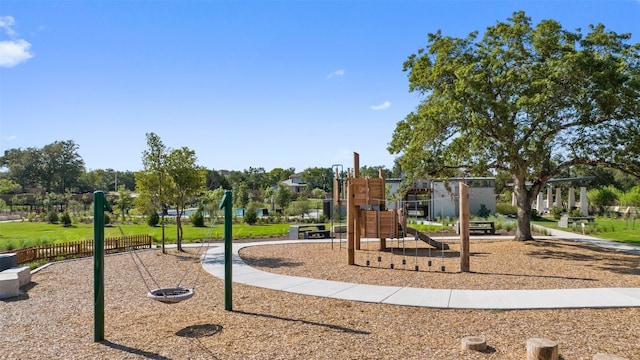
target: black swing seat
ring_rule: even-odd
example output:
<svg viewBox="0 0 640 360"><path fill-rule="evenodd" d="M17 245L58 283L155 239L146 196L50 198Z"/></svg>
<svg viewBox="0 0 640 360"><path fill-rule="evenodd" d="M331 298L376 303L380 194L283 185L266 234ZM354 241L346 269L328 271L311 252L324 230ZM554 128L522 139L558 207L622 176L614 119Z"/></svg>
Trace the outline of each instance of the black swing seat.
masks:
<svg viewBox="0 0 640 360"><path fill-rule="evenodd" d="M168 287L166 288L162 288L156 289L149 291L147 295L148 297L157 301L169 304L177 303L191 298L195 293L194 288L172 287Z"/></svg>

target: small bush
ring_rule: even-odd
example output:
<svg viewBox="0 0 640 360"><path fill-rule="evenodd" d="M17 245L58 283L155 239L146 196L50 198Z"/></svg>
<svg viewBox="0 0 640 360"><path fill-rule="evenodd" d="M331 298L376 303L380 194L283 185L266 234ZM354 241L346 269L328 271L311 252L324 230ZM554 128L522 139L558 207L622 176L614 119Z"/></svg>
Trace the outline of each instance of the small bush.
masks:
<svg viewBox="0 0 640 360"><path fill-rule="evenodd" d="M58 223L59 219L57 212L52 210L47 213L47 222L51 224L56 224Z"/></svg>
<svg viewBox="0 0 640 360"><path fill-rule="evenodd" d="M64 227L70 227L72 223L72 220L68 212L65 211L62 215L60 219L61 222Z"/></svg>
<svg viewBox="0 0 640 360"><path fill-rule="evenodd" d="M556 206L555 206L551 208L550 213L553 217L555 220L559 220L561 217L563 213L562 209Z"/></svg>
<svg viewBox="0 0 640 360"><path fill-rule="evenodd" d="M503 215L508 216L517 216L517 208L509 203L496 203L496 212Z"/></svg>
<svg viewBox="0 0 640 360"><path fill-rule="evenodd" d="M205 219L202 211L200 210L199 210L195 212L190 216L190 221L193 226L198 227L204 227Z"/></svg>
<svg viewBox="0 0 640 360"><path fill-rule="evenodd" d="M104 225L109 225L111 222L111 217L106 213L104 213Z"/></svg>
<svg viewBox="0 0 640 360"><path fill-rule="evenodd" d="M157 212L154 211L150 213L147 218L147 225L151 227L154 227L158 225L160 221L160 217Z"/></svg>
<svg viewBox="0 0 640 360"><path fill-rule="evenodd" d="M258 218L256 209L251 206L245 211L244 218L244 222L249 225L253 225L257 223Z"/></svg>
<svg viewBox="0 0 640 360"><path fill-rule="evenodd" d="M491 215L491 211L484 205L486 204L481 204L477 214L480 218L487 218Z"/></svg>

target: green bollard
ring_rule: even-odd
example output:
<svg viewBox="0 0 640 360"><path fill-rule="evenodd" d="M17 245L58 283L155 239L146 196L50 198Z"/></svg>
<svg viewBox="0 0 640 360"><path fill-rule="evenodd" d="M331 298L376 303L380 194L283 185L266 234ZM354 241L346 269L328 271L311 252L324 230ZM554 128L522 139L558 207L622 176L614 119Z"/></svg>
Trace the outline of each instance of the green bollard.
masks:
<svg viewBox="0 0 640 360"><path fill-rule="evenodd" d="M105 198L103 191L94 191L94 202L94 342L104 341L104 210L111 212L112 208Z"/></svg>
<svg viewBox="0 0 640 360"><path fill-rule="evenodd" d="M224 253L225 263L225 310L232 311L232 203L232 190L225 190L224 196L220 203L219 209L225 208L224 214L225 216L224 227L225 249Z"/></svg>

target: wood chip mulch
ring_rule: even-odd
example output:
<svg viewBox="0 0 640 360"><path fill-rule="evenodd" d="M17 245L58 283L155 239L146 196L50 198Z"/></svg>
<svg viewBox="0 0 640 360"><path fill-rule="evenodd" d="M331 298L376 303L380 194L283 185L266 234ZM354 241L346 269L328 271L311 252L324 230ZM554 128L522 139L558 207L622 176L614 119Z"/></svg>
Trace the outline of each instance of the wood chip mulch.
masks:
<svg viewBox="0 0 640 360"><path fill-rule="evenodd" d="M629 359L640 359L640 308L532 310L516 311L449 310L364 303L321 298L275 291L238 284L233 285L233 311L225 311L224 281L203 271L198 263L198 249L188 248L184 254L171 251L164 255L156 249L136 252L145 266L135 266L136 256L127 253L105 257L105 341L94 343L93 260L89 258L55 263L34 274L21 296L0 301L0 358L6 359L413 359L526 359L526 339L547 338L558 343L562 359L591 359L595 353L610 353ZM440 288L489 289L612 287L640 287L640 256L624 254L566 241L554 240L524 242L483 240L471 242L471 273L459 273L458 243L450 242L451 249L444 253L409 241L387 243L394 251L378 251L375 243L364 243L356 255L357 266L347 266L346 244L298 244L251 247L242 250L241 255L250 265L272 272L326 279L374 284ZM147 269L161 286L174 286L185 273L184 285L196 285L196 295L191 299L171 306L146 298L147 287L140 276L140 269ZM489 349L483 352L461 350L461 338L478 335L486 340ZM388 268L393 260L395 270ZM413 271L417 262L420 271Z"/></svg>

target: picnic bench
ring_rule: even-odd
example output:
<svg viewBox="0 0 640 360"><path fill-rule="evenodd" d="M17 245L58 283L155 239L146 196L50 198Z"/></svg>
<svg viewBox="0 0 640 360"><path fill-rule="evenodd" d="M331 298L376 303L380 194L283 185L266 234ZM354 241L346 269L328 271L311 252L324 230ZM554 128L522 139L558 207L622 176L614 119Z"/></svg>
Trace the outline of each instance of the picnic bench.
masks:
<svg viewBox="0 0 640 360"><path fill-rule="evenodd" d="M303 239L322 238L331 238L331 231L327 230L324 224L306 224L304 225L290 225L289 238L294 239L299 239L302 237Z"/></svg>
<svg viewBox="0 0 640 360"><path fill-rule="evenodd" d="M573 223L594 223L595 221L595 217L591 216L585 216L571 217L572 216L568 217L568 222Z"/></svg>
<svg viewBox="0 0 640 360"><path fill-rule="evenodd" d="M494 221L469 221L469 232L482 232L485 234L489 234L494 235L495 233L495 225ZM458 223L457 226L457 232L459 235L460 231L460 223Z"/></svg>

